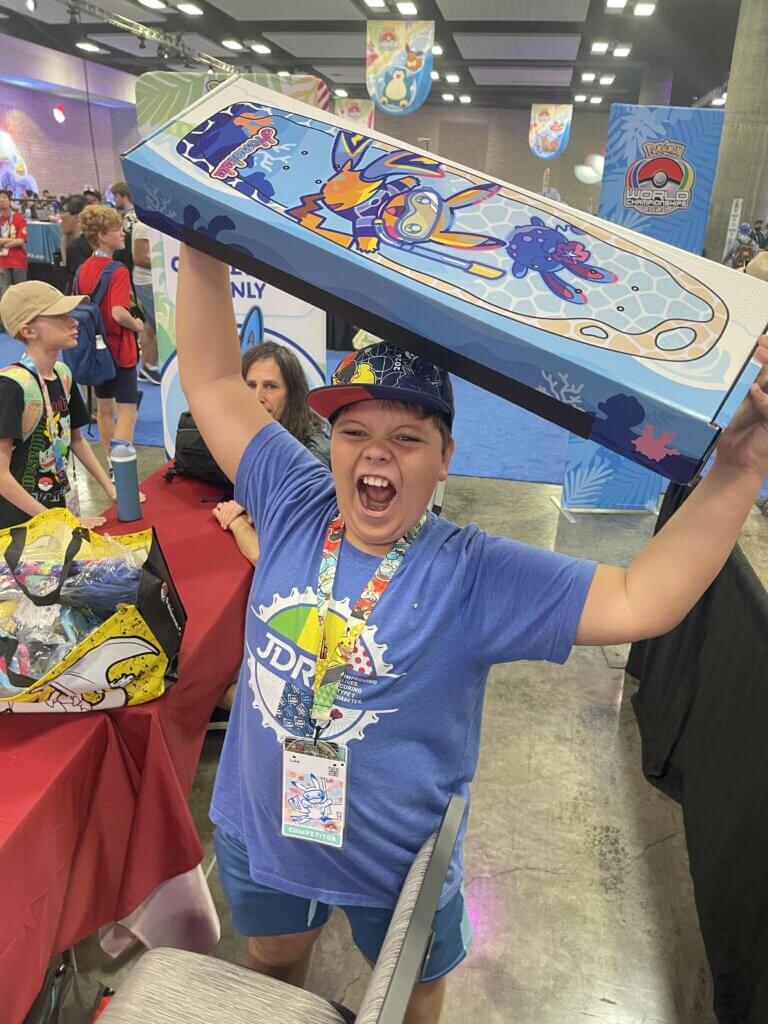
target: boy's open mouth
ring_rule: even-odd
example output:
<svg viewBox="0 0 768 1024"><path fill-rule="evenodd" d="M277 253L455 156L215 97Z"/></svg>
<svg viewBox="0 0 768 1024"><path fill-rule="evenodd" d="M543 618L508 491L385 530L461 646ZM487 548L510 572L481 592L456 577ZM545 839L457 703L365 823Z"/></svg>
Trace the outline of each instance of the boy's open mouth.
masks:
<svg viewBox="0 0 768 1024"><path fill-rule="evenodd" d="M367 474L359 478L357 482L357 488L362 506L367 511L377 513L385 512L396 495L396 488L387 480L374 474Z"/></svg>

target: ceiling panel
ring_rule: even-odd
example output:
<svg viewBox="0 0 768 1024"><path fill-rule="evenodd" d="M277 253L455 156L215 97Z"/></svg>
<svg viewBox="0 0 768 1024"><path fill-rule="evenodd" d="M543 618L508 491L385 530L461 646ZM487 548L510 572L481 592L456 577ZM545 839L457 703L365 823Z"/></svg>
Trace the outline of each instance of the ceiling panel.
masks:
<svg viewBox="0 0 768 1024"><path fill-rule="evenodd" d="M568 67L479 67L471 66L469 70L475 83L481 86L534 86L569 87L572 81L573 69Z"/></svg>
<svg viewBox="0 0 768 1024"><path fill-rule="evenodd" d="M249 21L255 19L262 21L317 21L350 20L363 21L366 17L351 0L257 0L256 4L253 0L210 0L212 6L236 19Z"/></svg>
<svg viewBox="0 0 768 1024"><path fill-rule="evenodd" d="M542 60L572 61L577 59L581 38L580 34L477 34L456 32L453 37L463 58L469 60L516 60L537 61Z"/></svg>
<svg viewBox="0 0 768 1024"><path fill-rule="evenodd" d="M53 0L37 0L36 12L31 13L27 10L25 0L2 0L2 5L7 9L31 19L39 20L47 24L69 24L69 15L66 5L58 3ZM153 24L165 21L162 13L149 11L143 7L119 0L109 0L107 5L110 11L143 24ZM102 18L81 11L80 22L84 25L101 23Z"/></svg>
<svg viewBox="0 0 768 1024"><path fill-rule="evenodd" d="M199 34L193 33L186 33L182 35L183 42L191 49L202 51L210 54L214 56L233 58L255 56L252 51L248 50L240 51L236 53L222 46L210 39Z"/></svg>
<svg viewBox="0 0 768 1024"><path fill-rule="evenodd" d="M320 35L316 33L288 32L263 32L264 37L297 58L329 60L341 58L357 58L363 61L366 53L366 38L364 33L324 33Z"/></svg>
<svg viewBox="0 0 768 1024"><path fill-rule="evenodd" d="M365 84L365 69L361 61L361 66L316 65L315 70L322 76L340 84Z"/></svg>
<svg viewBox="0 0 768 1024"><path fill-rule="evenodd" d="M451 21L556 21L565 22L576 21L581 22L585 20L588 13L590 0L436 0L444 19Z"/></svg>

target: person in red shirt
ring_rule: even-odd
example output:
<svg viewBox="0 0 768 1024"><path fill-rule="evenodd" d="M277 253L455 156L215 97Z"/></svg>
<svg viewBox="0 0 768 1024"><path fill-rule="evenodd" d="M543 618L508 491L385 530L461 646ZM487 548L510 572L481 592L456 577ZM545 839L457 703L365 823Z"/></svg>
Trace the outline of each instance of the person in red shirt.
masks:
<svg viewBox="0 0 768 1024"><path fill-rule="evenodd" d="M23 215L13 212L11 205L12 193L7 190L0 190L0 297L7 288L14 284L26 281L28 264L26 248L27 233L26 228L26 220Z"/></svg>
<svg viewBox="0 0 768 1024"><path fill-rule="evenodd" d="M138 402L137 364L138 360L137 334L142 328L142 321L131 315L130 310L132 304L130 273L121 263L114 272L100 307L107 334L106 342L117 364L117 374L115 378L96 388L97 406L97 419L101 438L108 460L112 439L133 442ZM113 208L98 204L85 206L80 215L80 225L94 252L80 267L77 277L78 293L91 295L95 290L102 272L112 259L115 251L124 248L124 235L121 217Z"/></svg>

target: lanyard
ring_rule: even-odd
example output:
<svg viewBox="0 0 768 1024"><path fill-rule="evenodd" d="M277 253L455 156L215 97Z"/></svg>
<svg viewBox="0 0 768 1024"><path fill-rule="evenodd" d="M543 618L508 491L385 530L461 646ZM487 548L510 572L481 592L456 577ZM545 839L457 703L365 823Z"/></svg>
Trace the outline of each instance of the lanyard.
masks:
<svg viewBox="0 0 768 1024"><path fill-rule="evenodd" d="M332 710L345 668L349 663L365 624L402 563L407 551L418 535L426 522L426 514L422 516L415 526L396 542L379 564L374 574L356 601L345 629L333 651L328 649L327 619L344 531L344 521L338 513L329 523L325 538L318 582L318 595L317 614L321 637L317 658L314 683L314 696L311 714L319 735L322 723L328 723L332 717Z"/></svg>
<svg viewBox="0 0 768 1024"><path fill-rule="evenodd" d="M36 377L42 393L45 408L48 429L54 456L54 474L59 484L68 485L68 479L65 452L68 452L71 446L71 429L69 416L60 417L58 430L55 419L46 382L31 359L25 355L20 362Z"/></svg>

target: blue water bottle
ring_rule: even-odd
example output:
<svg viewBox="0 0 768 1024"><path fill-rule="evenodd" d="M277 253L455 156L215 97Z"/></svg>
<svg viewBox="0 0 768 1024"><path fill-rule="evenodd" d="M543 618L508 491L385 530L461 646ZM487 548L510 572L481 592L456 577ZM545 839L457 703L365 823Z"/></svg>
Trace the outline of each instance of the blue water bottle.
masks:
<svg viewBox="0 0 768 1024"><path fill-rule="evenodd" d="M137 464L137 454L134 446L129 443L124 443L111 448L110 457L113 468L115 485L117 496L117 516L120 521L129 522L137 520L141 518Z"/></svg>

